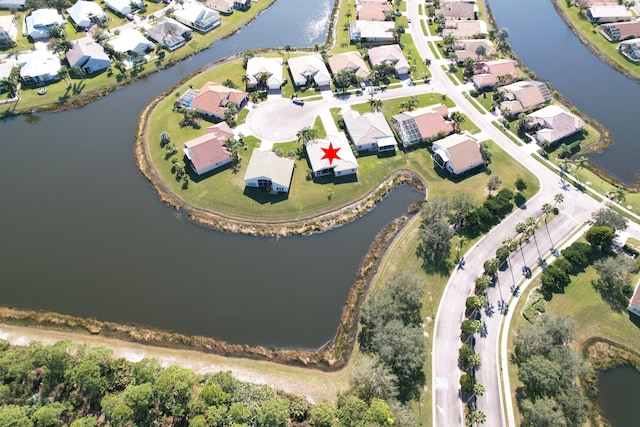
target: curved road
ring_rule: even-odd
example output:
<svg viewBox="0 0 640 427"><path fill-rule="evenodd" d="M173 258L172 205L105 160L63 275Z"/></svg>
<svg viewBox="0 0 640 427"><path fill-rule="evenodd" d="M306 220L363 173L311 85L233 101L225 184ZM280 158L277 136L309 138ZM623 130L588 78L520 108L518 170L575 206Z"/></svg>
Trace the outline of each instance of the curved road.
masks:
<svg viewBox="0 0 640 427"><path fill-rule="evenodd" d="M557 173L550 170L531 156L538 147L534 144L516 145L492 124L496 117L488 113L480 113L462 94L473 88L468 85L454 85L440 66L449 64L448 60L436 59L428 46L428 41L438 37L424 37L420 20L426 17L418 14L418 0L407 0L407 16L412 19L407 32L412 34L420 57L431 59L432 80L430 84L403 87L379 92L375 96L383 100L431 92L445 93L468 118L482 130L475 136L480 140L492 140L517 161L537 176L540 182L540 191L523 206L496 226L464 255L465 261L464 268L456 269L450 277L439 305L435 322L432 355L433 424L438 427L465 426L463 413L464 403L460 398L458 352L460 345L460 324L464 317L466 299L474 290L476 278L482 274L484 261L492 257L505 239L516 237L515 225L530 216L541 218L541 206L546 203L553 204L555 194L564 194L564 202L559 207L561 213L547 224L542 224L533 238L510 256L507 269L499 272L496 286L487 289L489 308L480 314L486 329L475 337L475 350L482 358L482 366L476 374L478 381L486 387L486 393L477 399L477 408L487 415L486 425L496 427L507 426L504 414L498 351L500 329L504 320L506 304L523 275L524 267L535 269L540 258L548 257L554 247L566 239L589 219L592 213L604 205L563 181ZM295 140L297 131L303 127L312 125L318 115L327 123L327 130L335 128L327 109L366 102L368 97L355 95L336 98L328 91L323 93L323 100L306 102L304 106L297 106L289 100L274 96L268 102L253 107L243 128L266 141L265 147L269 147L269 141L284 141ZM640 227L633 223L628 231L635 237L640 237Z"/></svg>

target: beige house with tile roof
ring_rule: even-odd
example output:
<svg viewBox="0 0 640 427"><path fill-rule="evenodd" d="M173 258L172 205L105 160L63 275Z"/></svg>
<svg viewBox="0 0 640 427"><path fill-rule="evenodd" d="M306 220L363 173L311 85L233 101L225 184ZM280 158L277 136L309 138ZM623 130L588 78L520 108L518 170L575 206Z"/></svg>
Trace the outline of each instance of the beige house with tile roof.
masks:
<svg viewBox="0 0 640 427"><path fill-rule="evenodd" d="M393 8L391 4L384 2L386 3L363 3L356 6L356 20L375 21L386 21L386 14L393 11Z"/></svg>
<svg viewBox="0 0 640 427"><path fill-rule="evenodd" d="M505 99L500 105L500 109L506 115L515 115L521 112L529 111L551 100L552 96L548 88L545 83L536 81L519 81L502 87L498 89L504 93Z"/></svg>
<svg viewBox="0 0 640 427"><path fill-rule="evenodd" d="M438 104L430 106L419 108L415 110L402 112L392 117L392 123L396 131L404 146L406 147L420 143L433 140L441 135L447 135L454 131L454 126L452 122L445 119L449 114L447 107L443 104Z"/></svg>
<svg viewBox="0 0 640 427"><path fill-rule="evenodd" d="M458 175L478 167L484 165L484 160L477 140L467 132L450 135L433 143L432 152L433 150L432 158L437 165L453 174Z"/></svg>
<svg viewBox="0 0 640 427"><path fill-rule="evenodd" d="M516 65L516 61L509 59L500 59L496 60L476 63L475 68L476 73L473 77L473 83L476 88L479 89L512 83L517 80L518 76Z"/></svg>
<svg viewBox="0 0 640 427"><path fill-rule="evenodd" d="M343 176L356 174L359 166L357 160L345 135L343 134L329 135L324 139L316 139L305 142L305 148L314 176L318 177L330 175L339 176Z"/></svg>
<svg viewBox="0 0 640 427"><path fill-rule="evenodd" d="M455 1L442 1L440 4L440 8L435 10L435 16L442 15L449 20L476 20L478 10L475 4L476 3Z"/></svg>
<svg viewBox="0 0 640 427"><path fill-rule="evenodd" d="M562 139L581 131L585 127L585 122L558 105L550 105L534 112L528 115L532 120L529 125L536 130L536 139L538 142L547 141L552 144L557 142Z"/></svg>
<svg viewBox="0 0 640 427"><path fill-rule="evenodd" d="M457 40L454 46L454 52L459 63L461 63L467 58L471 58L475 60L479 60L493 56L496 52L495 46L491 40L485 39L463 39L461 40ZM483 57L478 57L478 51L481 46L484 51Z"/></svg>
<svg viewBox="0 0 640 427"><path fill-rule="evenodd" d="M192 168L196 174L201 175L220 167L231 163L233 158L226 145L227 139L234 136L233 132L225 121L208 128L206 134L195 138L184 143L184 152L190 162Z"/></svg>
<svg viewBox="0 0 640 427"><path fill-rule="evenodd" d="M620 42L618 49L622 55L623 55L633 62L640 62L640 37L635 39L627 40Z"/></svg>
<svg viewBox="0 0 640 427"><path fill-rule="evenodd" d="M599 31L609 42L616 42L632 38L640 37L640 21L629 21L631 22L612 23L604 24L599 27Z"/></svg>
<svg viewBox="0 0 640 427"><path fill-rule="evenodd" d="M354 51L352 52L347 52L338 54L331 56L328 60L331 71L334 75L343 70L348 69L354 71L355 75L363 80L368 81L370 76L370 72L366 63L359 52Z"/></svg>
<svg viewBox="0 0 640 427"><path fill-rule="evenodd" d="M245 186L249 187L266 189L270 192L275 193L281 192L288 193L290 188L295 165L294 160L284 157L280 157L271 151L262 151L254 149L248 164L244 177Z"/></svg>
<svg viewBox="0 0 640 427"><path fill-rule="evenodd" d="M483 34L487 33L487 26L484 21L476 20L446 20L442 33L442 37L445 38L449 35L453 36L457 39L469 39L479 34Z"/></svg>
<svg viewBox="0 0 640 427"><path fill-rule="evenodd" d="M357 151L394 152L397 147L397 142L393 133L382 112L370 112L362 114L348 108L342 108L342 116L348 134Z"/></svg>
<svg viewBox="0 0 640 427"><path fill-rule="evenodd" d="M215 117L221 120L225 119L224 111L230 104L234 104L238 111L243 107L248 98L247 92L232 88L227 87L213 82L207 82L200 90L189 90L177 100L177 104L183 107L197 110L202 114Z"/></svg>
<svg viewBox="0 0 640 427"><path fill-rule="evenodd" d="M403 53L402 50L398 44L388 45L375 47L368 50L369 61L373 68L373 66L384 63L392 64L396 71L397 75L401 76L408 74L410 70L410 66Z"/></svg>

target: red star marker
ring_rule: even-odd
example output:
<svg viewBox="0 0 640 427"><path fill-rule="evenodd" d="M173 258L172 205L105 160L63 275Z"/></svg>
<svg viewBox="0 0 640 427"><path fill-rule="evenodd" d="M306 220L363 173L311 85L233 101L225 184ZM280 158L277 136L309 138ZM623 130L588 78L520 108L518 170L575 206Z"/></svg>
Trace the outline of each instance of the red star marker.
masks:
<svg viewBox="0 0 640 427"><path fill-rule="evenodd" d="M336 148L333 147L331 141L330 144L328 148L321 148L321 150L325 153L321 160L324 159L328 159L330 163L331 166L334 159L341 160L337 153L341 148L342 147Z"/></svg>

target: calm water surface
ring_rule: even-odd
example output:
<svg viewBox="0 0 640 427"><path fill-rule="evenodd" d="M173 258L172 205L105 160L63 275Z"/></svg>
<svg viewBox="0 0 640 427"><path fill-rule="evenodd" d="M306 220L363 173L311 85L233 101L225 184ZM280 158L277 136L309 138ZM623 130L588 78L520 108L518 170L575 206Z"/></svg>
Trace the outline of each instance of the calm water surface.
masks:
<svg viewBox="0 0 640 427"><path fill-rule="evenodd" d="M622 366L600 373L598 384L598 404L603 411L607 420L611 423L612 427L634 427L639 425L637 414L638 397L640 394L640 372L630 366Z"/></svg>
<svg viewBox="0 0 640 427"><path fill-rule="evenodd" d="M567 27L555 11L551 0L488 0L499 28L505 27L509 29L509 41L514 51L526 66L535 72L541 80L547 80L573 104L588 115L594 118L612 133L614 144L603 153L589 156L590 162L601 167L624 182L630 184L637 178L640 168L639 149L640 122L638 118L640 94L640 85L614 70L590 52Z"/></svg>
<svg viewBox="0 0 640 427"><path fill-rule="evenodd" d="M330 11L329 0L307 0L303 9L298 0L281 0L237 35L215 44L213 48L162 73L157 73L84 108L74 111L8 119L0 122L0 147L5 164L0 169L0 301L2 305L39 309L120 322L132 322L184 333L212 336L239 343L315 348L333 338L341 310L359 263L377 231L422 195L406 187L394 191L382 205L361 220L338 230L317 236L274 239L216 233L193 225L159 202L156 194L137 170L133 158L133 141L138 113L148 100L195 69L233 52L270 46L323 44ZM286 26L288 31L272 31Z"/></svg>

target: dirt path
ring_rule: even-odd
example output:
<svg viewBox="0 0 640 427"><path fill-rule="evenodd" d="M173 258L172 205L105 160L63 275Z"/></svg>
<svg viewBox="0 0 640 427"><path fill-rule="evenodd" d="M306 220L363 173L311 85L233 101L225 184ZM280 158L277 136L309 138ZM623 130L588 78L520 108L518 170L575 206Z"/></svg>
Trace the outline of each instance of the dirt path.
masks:
<svg viewBox="0 0 640 427"><path fill-rule="evenodd" d="M62 340L68 340L78 344L86 344L90 346L103 346L112 349L115 357L135 362L145 358L155 358L164 366L175 365L191 369L200 374L222 371L231 371L236 379L257 384L267 384L278 390L307 396L312 403L318 403L326 399L335 400L338 391L346 389L348 382L348 368L329 373L320 371L276 364L275 363L236 358L230 358L188 350L180 350L144 345L97 336L34 328L0 324L0 338L7 340L13 345L23 346L35 341L49 345Z"/></svg>

